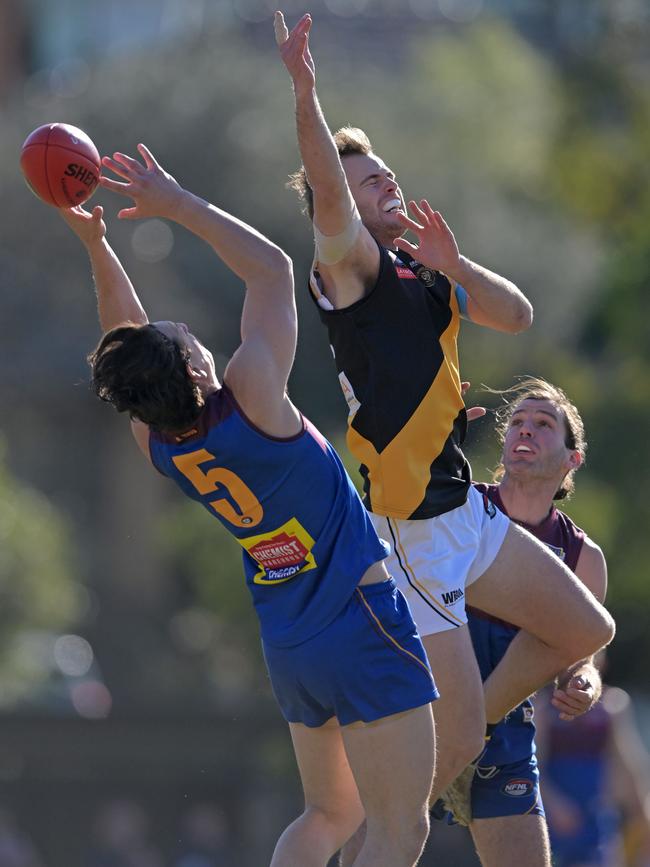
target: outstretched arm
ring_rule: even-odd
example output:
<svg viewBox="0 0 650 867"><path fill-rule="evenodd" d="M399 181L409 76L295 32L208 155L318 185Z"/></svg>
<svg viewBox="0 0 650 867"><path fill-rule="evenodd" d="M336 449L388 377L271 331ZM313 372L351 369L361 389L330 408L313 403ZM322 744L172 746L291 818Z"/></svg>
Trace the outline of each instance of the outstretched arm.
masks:
<svg viewBox="0 0 650 867"><path fill-rule="evenodd" d="M477 324L508 333L517 333L530 327L533 315L532 306L521 292L513 283L464 257L459 252L454 235L440 213L433 210L427 200L423 199L418 203L410 200L409 205L414 220L403 214L399 214L399 220L405 229L413 231L419 242L417 247L403 238L395 239L395 245L429 268L440 271L464 289L467 294L466 314L469 319Z"/></svg>
<svg viewBox="0 0 650 867"><path fill-rule="evenodd" d="M71 209L61 209L60 214L73 231L79 238L89 254L96 290L100 325L103 333L126 321L130 321L136 324L144 324L149 321L133 286L120 261L110 246L106 238L106 225L103 219L103 208L99 206L94 207L92 213L79 206Z"/></svg>
<svg viewBox="0 0 650 867"><path fill-rule="evenodd" d="M313 196L314 213L313 221L319 232L331 238L338 236L347 231L358 214L336 146L321 109L315 87L315 65L309 49L309 37L312 21L310 14L304 15L290 33L281 12L276 12L274 21L275 33L281 57L292 79L295 101L297 136L302 161ZM321 261L321 271L328 282L328 297L335 307L347 306L362 297L366 288L374 282L378 270L379 256L377 245L365 227L361 227L342 259L327 266Z"/></svg>
<svg viewBox="0 0 650 867"><path fill-rule="evenodd" d="M101 177L101 186L132 199L134 204L121 210L118 216L123 219L158 217L173 220L207 242L224 262L247 285L241 324L242 343L227 367L225 379L252 420L262 422L265 429L286 411L285 391L295 352L297 328L291 261L282 250L250 226L181 187L158 163L151 153L142 143L137 147L143 162L121 153L103 159L103 165L123 180Z"/></svg>

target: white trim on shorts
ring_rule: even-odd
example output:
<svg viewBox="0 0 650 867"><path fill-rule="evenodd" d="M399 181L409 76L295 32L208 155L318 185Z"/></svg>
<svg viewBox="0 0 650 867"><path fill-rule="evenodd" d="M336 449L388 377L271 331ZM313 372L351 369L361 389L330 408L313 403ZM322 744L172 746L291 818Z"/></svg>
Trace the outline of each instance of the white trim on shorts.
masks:
<svg viewBox="0 0 650 867"><path fill-rule="evenodd" d="M370 514L374 526L379 536L391 545L391 554L384 562L408 602L421 637L459 627L468 623L465 608L465 589L482 575L492 563L501 547L511 522L491 501L472 486L463 505L439 516L420 520L406 520Z"/></svg>

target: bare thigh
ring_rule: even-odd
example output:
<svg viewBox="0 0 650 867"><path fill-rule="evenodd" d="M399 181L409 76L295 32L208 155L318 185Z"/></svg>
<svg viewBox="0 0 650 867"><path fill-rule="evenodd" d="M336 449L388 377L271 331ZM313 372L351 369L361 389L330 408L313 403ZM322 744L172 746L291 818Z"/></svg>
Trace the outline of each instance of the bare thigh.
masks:
<svg viewBox="0 0 650 867"><path fill-rule="evenodd" d="M584 651L585 636L602 637L604 645L609 639L607 615L594 597L567 567L543 545L517 525L511 524L501 548L494 561L484 574L467 588L466 597L470 604L520 627L553 647L560 645L569 649L577 648L577 658L599 648Z"/></svg>
<svg viewBox="0 0 650 867"><path fill-rule="evenodd" d="M431 704L390 716L369 724L354 724L343 727L342 731L349 762L369 824L378 824L389 832L391 828L401 829L405 821L410 824L426 807L432 784L435 759L435 737Z"/></svg>
<svg viewBox="0 0 650 867"><path fill-rule="evenodd" d="M318 809L345 825L351 835L363 820L364 813L359 794L348 760L340 726L336 720L332 719L319 728L311 728L299 723L290 723L290 730L304 793L306 807Z"/></svg>
<svg viewBox="0 0 650 867"><path fill-rule="evenodd" d="M436 727L437 747L437 767L434 791L435 796L445 788L482 749L485 727L483 686L467 626L425 636L423 642L440 696L432 705Z"/></svg>
<svg viewBox="0 0 650 867"><path fill-rule="evenodd" d="M547 826L545 817L530 814L486 819L476 819L471 824L470 829L481 863L485 867L551 867L551 857Z"/></svg>

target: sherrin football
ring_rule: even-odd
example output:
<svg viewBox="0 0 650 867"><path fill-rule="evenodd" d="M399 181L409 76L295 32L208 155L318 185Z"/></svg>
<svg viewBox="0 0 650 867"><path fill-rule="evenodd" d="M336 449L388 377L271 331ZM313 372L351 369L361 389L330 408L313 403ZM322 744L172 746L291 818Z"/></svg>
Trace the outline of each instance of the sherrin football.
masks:
<svg viewBox="0 0 650 867"><path fill-rule="evenodd" d="M88 135L77 127L63 123L50 123L37 128L28 136L23 145L20 160L21 168L30 189L45 202L58 208L67 208L82 204L92 195L98 185L101 162L99 152Z"/></svg>

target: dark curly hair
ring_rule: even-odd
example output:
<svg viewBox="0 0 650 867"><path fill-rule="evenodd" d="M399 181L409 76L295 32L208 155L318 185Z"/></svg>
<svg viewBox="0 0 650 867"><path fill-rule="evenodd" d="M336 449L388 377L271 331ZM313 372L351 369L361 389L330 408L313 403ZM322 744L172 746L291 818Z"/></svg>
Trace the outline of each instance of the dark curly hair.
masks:
<svg viewBox="0 0 650 867"><path fill-rule="evenodd" d="M140 325L128 323L108 331L88 358L92 372L91 387L100 399L110 403L120 412L128 412L132 418L142 421L158 432L181 432L192 426L205 403L198 386L191 379L188 368L189 352L150 324Z"/></svg>
<svg viewBox="0 0 650 867"><path fill-rule="evenodd" d="M548 401L556 406L562 414L565 428L565 447L579 452L584 462L587 446L583 421L577 409L562 389L539 377L527 376L520 378L516 384L505 390L487 389L493 393L500 394L505 404L496 410L497 425L496 429L499 441L503 445L512 416L522 402L527 399ZM576 470L572 469L567 473L553 499L559 500L570 497L574 489L574 475ZM493 480L498 483L506 473L503 463L499 463L493 474Z"/></svg>
<svg viewBox="0 0 650 867"><path fill-rule="evenodd" d="M366 133L359 128L347 126L338 130L333 136L340 158L354 154L367 155L372 153L372 145ZM298 170L289 176L288 187L296 191L305 204L305 211L311 220L314 214L313 191L308 181L305 169L302 165Z"/></svg>

